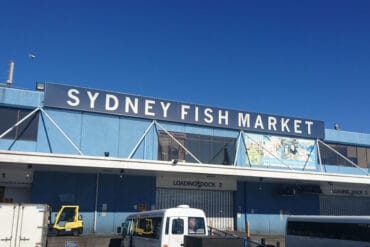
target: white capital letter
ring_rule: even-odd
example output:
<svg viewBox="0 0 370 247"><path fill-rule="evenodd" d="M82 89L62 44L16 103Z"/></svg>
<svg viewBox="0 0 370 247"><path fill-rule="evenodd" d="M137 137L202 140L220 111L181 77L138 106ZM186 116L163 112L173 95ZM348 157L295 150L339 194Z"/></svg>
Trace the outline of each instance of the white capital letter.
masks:
<svg viewBox="0 0 370 247"><path fill-rule="evenodd" d="M168 103L160 102L163 112L163 117L166 118L167 116L167 112L171 104L172 103Z"/></svg>
<svg viewBox="0 0 370 247"><path fill-rule="evenodd" d="M243 113L239 113L238 116L238 126L241 127L245 127L249 128L250 126L250 115L251 114L247 113L243 115Z"/></svg>
<svg viewBox="0 0 370 247"><path fill-rule="evenodd" d="M300 120L294 120L294 132L300 134L302 133L302 130L300 129L302 121Z"/></svg>
<svg viewBox="0 0 370 247"><path fill-rule="evenodd" d="M187 110L191 108L190 107L189 105L181 105L181 119L184 120L186 115L188 114Z"/></svg>
<svg viewBox="0 0 370 247"><path fill-rule="evenodd" d="M226 126L227 124L228 126L228 111L225 111L224 115L222 115L222 110L219 110L218 113L218 124L222 125L220 124L222 124L222 120L224 120Z"/></svg>
<svg viewBox="0 0 370 247"><path fill-rule="evenodd" d="M195 110L195 121L198 122L199 120L199 109L196 105Z"/></svg>
<svg viewBox="0 0 370 247"><path fill-rule="evenodd" d="M305 123L307 127L308 134L311 135L311 127L313 124L313 122L311 121L305 121Z"/></svg>
<svg viewBox="0 0 370 247"><path fill-rule="evenodd" d="M110 94L106 94L106 96L105 109L109 111L114 111L118 109L119 103L118 98L114 95ZM113 100L113 105L109 104L111 103L111 100Z"/></svg>
<svg viewBox="0 0 370 247"><path fill-rule="evenodd" d="M95 92L97 93L92 94L92 92L88 91L87 90L88 97L89 95L90 103L90 107L92 110L95 106L95 102L97 98L99 95L99 93Z"/></svg>
<svg viewBox="0 0 370 247"><path fill-rule="evenodd" d="M125 100L125 112L127 113L131 110L133 113L138 114L138 98L134 98L134 104L129 97L126 97Z"/></svg>
<svg viewBox="0 0 370 247"><path fill-rule="evenodd" d="M274 117L269 116L268 119L268 129L270 130L274 129L274 131L278 130L276 129L277 119Z"/></svg>
<svg viewBox="0 0 370 247"><path fill-rule="evenodd" d="M281 131L283 132L288 131L286 132L290 132L290 130L288 124L290 120L291 119L287 119L281 118Z"/></svg>
<svg viewBox="0 0 370 247"><path fill-rule="evenodd" d="M212 117L213 110L211 108L207 108L204 110L204 114L206 117L204 119L205 122L208 123L212 123L213 121L213 115Z"/></svg>
<svg viewBox="0 0 370 247"><path fill-rule="evenodd" d="M254 127L256 130L258 126L260 129L264 129L263 123L262 120L261 115L257 115L257 116Z"/></svg>
<svg viewBox="0 0 370 247"><path fill-rule="evenodd" d="M76 89L71 89L69 90L68 91L68 97L73 100L67 100L67 104L71 106L78 106L80 104L80 100L78 96L77 95L81 93Z"/></svg>
<svg viewBox="0 0 370 247"><path fill-rule="evenodd" d="M145 115L151 116L155 116L155 113L150 111L151 109L152 111L153 105L154 103L155 105L155 101L153 100L145 100Z"/></svg>

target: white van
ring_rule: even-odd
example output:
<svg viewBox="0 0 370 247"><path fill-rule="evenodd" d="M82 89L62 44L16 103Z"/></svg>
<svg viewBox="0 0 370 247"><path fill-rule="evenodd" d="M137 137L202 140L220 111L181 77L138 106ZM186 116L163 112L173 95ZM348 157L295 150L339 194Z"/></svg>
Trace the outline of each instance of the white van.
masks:
<svg viewBox="0 0 370 247"><path fill-rule="evenodd" d="M200 209L191 208L187 205L179 205L178 207L166 209L141 212L129 215L123 225L123 238L121 243L121 247L179 247L183 246L184 240L184 235L208 235L208 230L206 224L206 217L204 212Z"/></svg>

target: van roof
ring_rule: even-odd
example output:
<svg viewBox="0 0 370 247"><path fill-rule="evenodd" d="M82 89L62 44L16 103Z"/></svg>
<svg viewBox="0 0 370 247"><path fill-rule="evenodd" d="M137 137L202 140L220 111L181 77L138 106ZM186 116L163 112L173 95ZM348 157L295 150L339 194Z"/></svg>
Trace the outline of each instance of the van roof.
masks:
<svg viewBox="0 0 370 247"><path fill-rule="evenodd" d="M148 217L156 217L181 216L192 216L205 217L203 210L195 208L186 207L182 205L174 208L161 209L157 210L146 211L130 214L127 218Z"/></svg>

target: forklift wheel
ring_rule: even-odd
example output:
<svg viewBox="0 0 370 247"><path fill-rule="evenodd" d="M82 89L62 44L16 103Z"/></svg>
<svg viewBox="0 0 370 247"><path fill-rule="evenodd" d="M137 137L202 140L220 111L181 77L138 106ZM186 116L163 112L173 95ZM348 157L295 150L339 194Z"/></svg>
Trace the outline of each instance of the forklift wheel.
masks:
<svg viewBox="0 0 370 247"><path fill-rule="evenodd" d="M73 236L78 236L82 234L83 230L82 228L77 228L79 229L73 229L72 232Z"/></svg>

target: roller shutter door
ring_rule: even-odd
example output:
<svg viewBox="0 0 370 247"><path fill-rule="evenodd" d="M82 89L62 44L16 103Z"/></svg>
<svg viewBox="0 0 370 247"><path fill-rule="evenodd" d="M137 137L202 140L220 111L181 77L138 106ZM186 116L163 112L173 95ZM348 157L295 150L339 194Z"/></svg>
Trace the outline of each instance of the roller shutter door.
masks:
<svg viewBox="0 0 370 247"><path fill-rule="evenodd" d="M198 208L203 209L206 214L208 221L208 225L209 225L218 229L222 229L233 230L234 226L233 201L233 191L223 191L201 190L187 190L179 189L157 188L156 195L156 208L166 208L175 207L181 204L186 204L194 208Z"/></svg>

